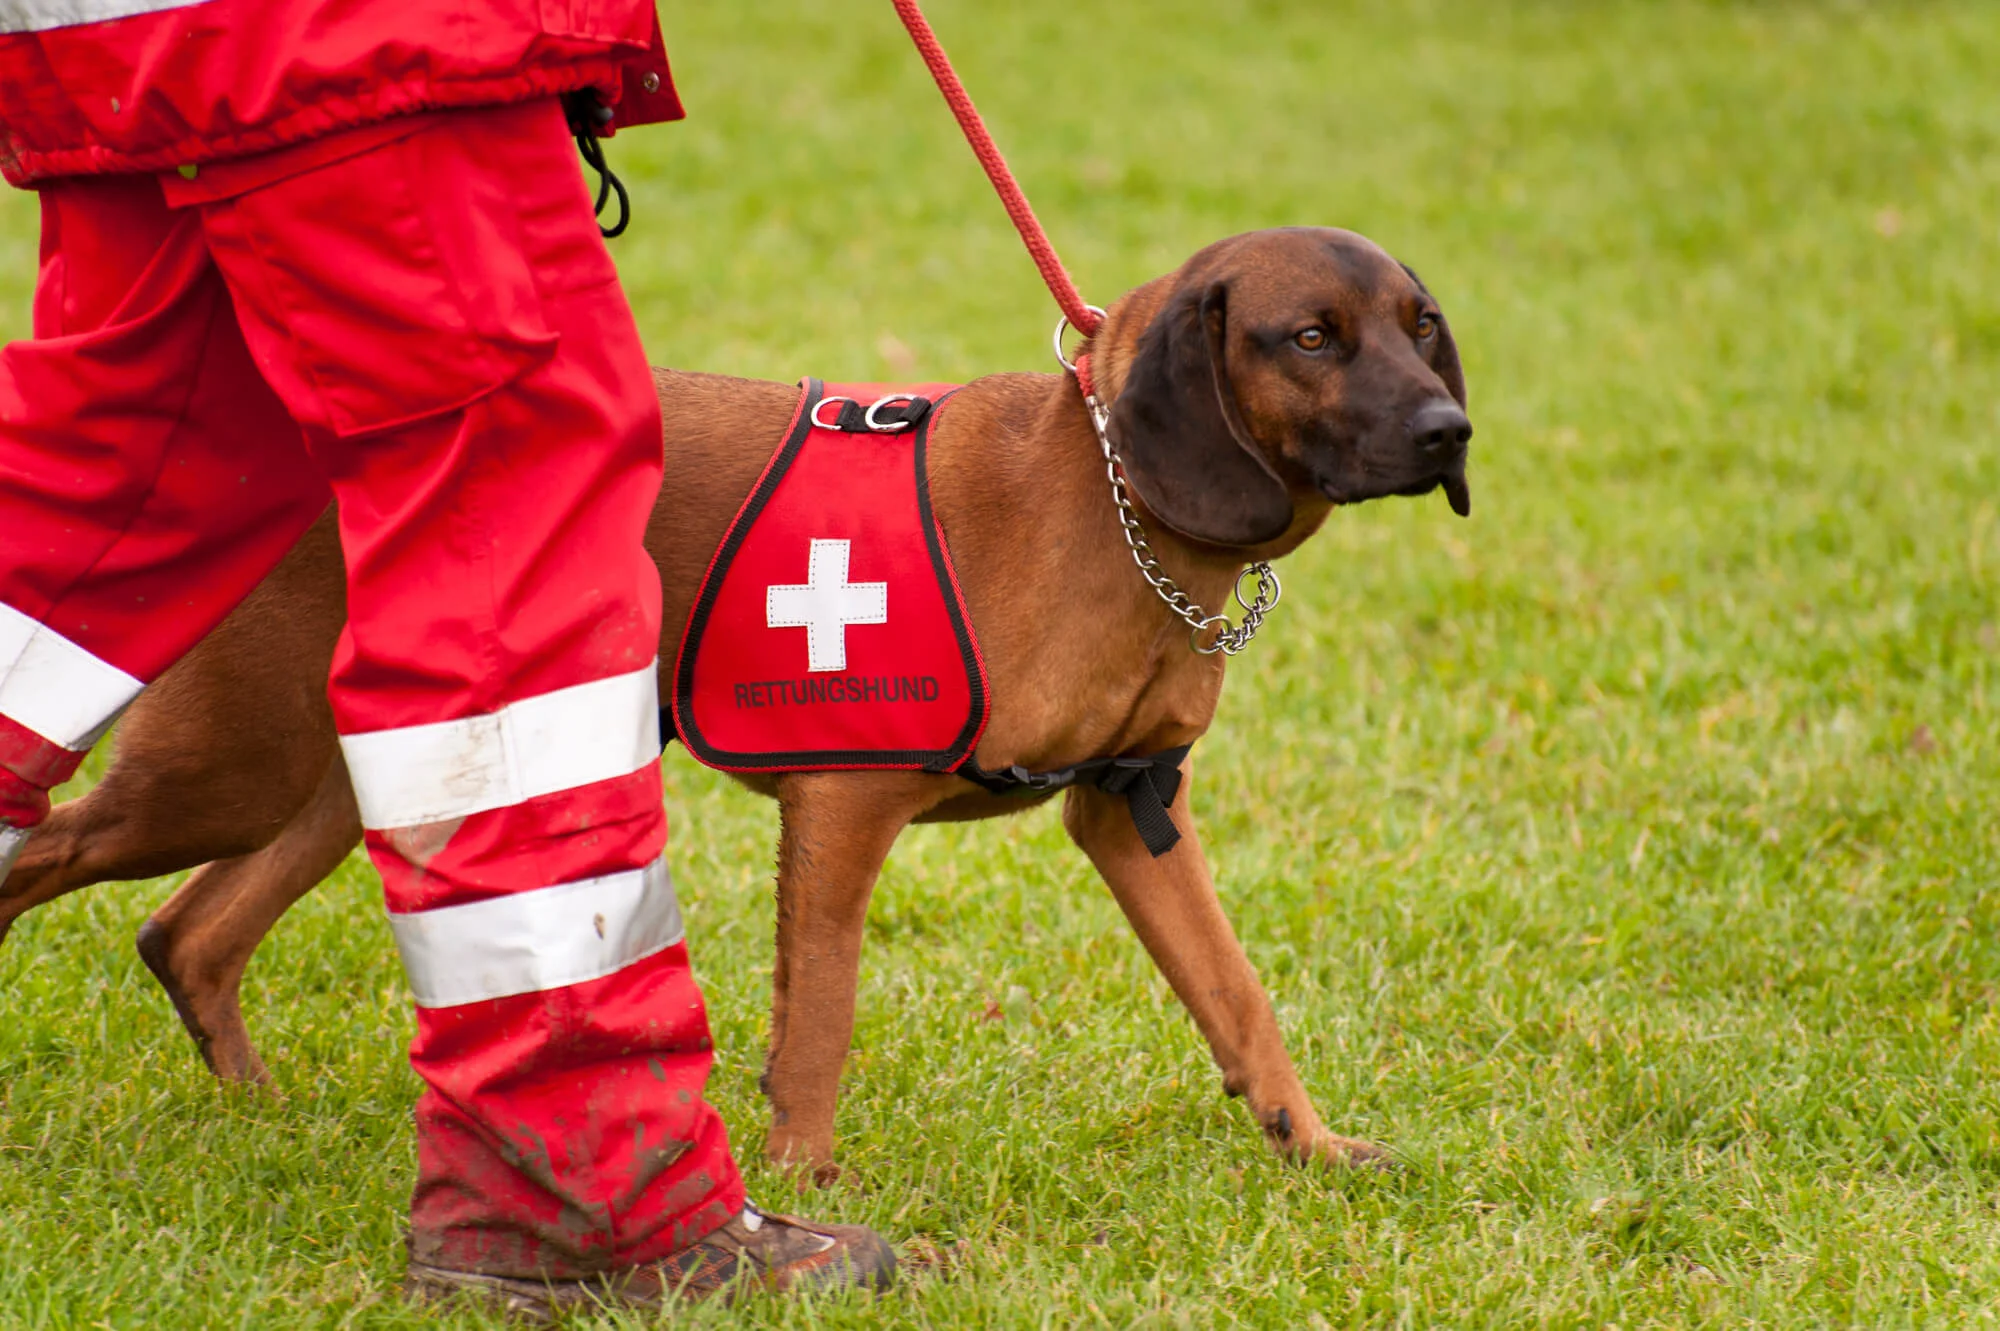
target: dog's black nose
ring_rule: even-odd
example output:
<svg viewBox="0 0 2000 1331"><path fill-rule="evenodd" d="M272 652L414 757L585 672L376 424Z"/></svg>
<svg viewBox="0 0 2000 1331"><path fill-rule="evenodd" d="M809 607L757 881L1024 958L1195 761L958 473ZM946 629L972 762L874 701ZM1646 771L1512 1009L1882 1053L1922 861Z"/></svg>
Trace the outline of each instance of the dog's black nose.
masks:
<svg viewBox="0 0 2000 1331"><path fill-rule="evenodd" d="M1452 400L1441 398L1428 401L1416 411L1410 422L1411 439L1419 449L1430 455L1447 455L1464 449L1474 430L1464 411Z"/></svg>

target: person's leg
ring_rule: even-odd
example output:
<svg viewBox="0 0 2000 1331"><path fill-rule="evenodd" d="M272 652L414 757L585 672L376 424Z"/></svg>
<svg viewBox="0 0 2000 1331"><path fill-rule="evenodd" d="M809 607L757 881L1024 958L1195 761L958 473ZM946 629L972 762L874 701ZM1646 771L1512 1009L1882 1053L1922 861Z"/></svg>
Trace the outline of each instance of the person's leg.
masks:
<svg viewBox="0 0 2000 1331"><path fill-rule="evenodd" d="M0 349L0 894L13 853L48 812L48 790L70 776L89 748L139 691L205 634L268 572L331 498L301 447L299 429L252 367L195 219L172 215L151 178L59 180L42 189L42 259L33 312L34 338Z"/></svg>
<svg viewBox="0 0 2000 1331"><path fill-rule="evenodd" d="M465 113L390 145L200 208L249 340L334 484L349 575L349 621L331 679L336 720L419 1013L411 1060L427 1085L417 1108L419 1171L411 1212L411 1258L430 1268L539 1279L577 1278L663 1258L731 1222L745 1202L721 1120L702 1098L712 1047L665 864L656 713L659 587L641 537L661 479L660 424L648 366L593 219L558 109L553 104Z"/></svg>

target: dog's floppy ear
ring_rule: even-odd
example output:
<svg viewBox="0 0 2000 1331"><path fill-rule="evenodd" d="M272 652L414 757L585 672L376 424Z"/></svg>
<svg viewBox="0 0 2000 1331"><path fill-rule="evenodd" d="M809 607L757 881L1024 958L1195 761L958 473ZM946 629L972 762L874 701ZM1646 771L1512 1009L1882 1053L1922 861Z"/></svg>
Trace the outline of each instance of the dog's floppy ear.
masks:
<svg viewBox="0 0 2000 1331"><path fill-rule="evenodd" d="M1293 506L1285 486L1263 461L1241 418L1224 357L1228 288L1217 282L1203 290L1180 293L1141 336L1131 368L1111 411L1111 433L1130 481L1158 520L1180 535L1214 545L1253 546L1280 536L1293 522Z"/></svg>
<svg viewBox="0 0 2000 1331"><path fill-rule="evenodd" d="M1438 338L1433 351L1433 368L1442 380L1450 394L1463 410L1468 408L1467 389L1459 356L1449 323L1440 309Z"/></svg>
<svg viewBox="0 0 2000 1331"><path fill-rule="evenodd" d="M1442 380L1450 394L1463 410L1468 407L1467 391L1459 355L1448 321L1440 308L1438 312L1439 331L1432 358L1432 367ZM1426 296L1431 296L1421 277L1407 264L1400 264L1404 271Z"/></svg>

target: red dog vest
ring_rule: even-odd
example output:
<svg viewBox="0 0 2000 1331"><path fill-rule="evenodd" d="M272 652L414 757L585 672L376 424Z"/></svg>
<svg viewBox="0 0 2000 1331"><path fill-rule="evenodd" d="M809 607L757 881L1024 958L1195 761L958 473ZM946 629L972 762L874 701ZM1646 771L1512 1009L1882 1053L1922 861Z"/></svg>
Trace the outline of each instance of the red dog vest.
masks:
<svg viewBox="0 0 2000 1331"><path fill-rule="evenodd" d="M710 766L732 771L873 769L953 770L970 754L986 724L990 704L986 677L945 543L932 510L925 460L929 427L957 388L942 384L894 391L871 385L826 386L809 378L785 436L714 554L685 629L676 668L673 704L675 729L691 753Z"/></svg>

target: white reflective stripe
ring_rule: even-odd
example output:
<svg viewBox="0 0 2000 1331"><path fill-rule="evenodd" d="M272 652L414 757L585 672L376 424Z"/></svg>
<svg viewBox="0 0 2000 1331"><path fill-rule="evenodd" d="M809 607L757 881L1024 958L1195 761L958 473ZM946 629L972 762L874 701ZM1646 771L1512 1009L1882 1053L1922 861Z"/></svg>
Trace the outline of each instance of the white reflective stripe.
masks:
<svg viewBox="0 0 2000 1331"><path fill-rule="evenodd" d="M14 608L0 602L0 713L57 745L77 751L88 750L144 687L143 683Z"/></svg>
<svg viewBox="0 0 2000 1331"><path fill-rule="evenodd" d="M609 975L683 940L682 918L664 857L641 869L532 890L462 906L390 915L390 923L418 1006L438 1008L560 988Z"/></svg>
<svg viewBox="0 0 2000 1331"><path fill-rule="evenodd" d="M173 9L191 7L207 0L0 0L0 33L42 31Z"/></svg>
<svg viewBox="0 0 2000 1331"><path fill-rule="evenodd" d="M512 703L493 713L446 722L341 736L364 827L376 829L404 827L462 817L629 774L659 759L657 662L634 672L563 689Z"/></svg>
<svg viewBox="0 0 2000 1331"><path fill-rule="evenodd" d="M3 885L14 862L29 835L29 830L0 823L0 885Z"/></svg>

